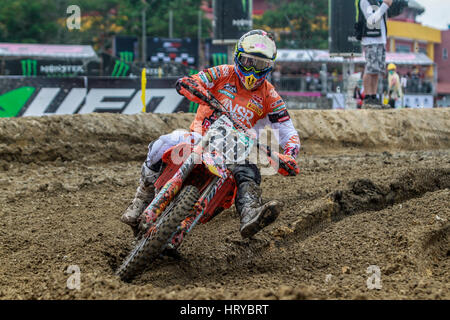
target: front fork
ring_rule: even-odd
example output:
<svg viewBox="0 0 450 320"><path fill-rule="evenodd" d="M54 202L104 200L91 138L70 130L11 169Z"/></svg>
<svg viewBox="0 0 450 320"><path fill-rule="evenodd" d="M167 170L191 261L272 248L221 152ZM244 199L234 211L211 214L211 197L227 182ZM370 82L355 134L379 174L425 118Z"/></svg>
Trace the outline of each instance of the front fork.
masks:
<svg viewBox="0 0 450 320"><path fill-rule="evenodd" d="M183 183L187 176L190 174L194 167L196 162L196 159L199 155L194 152L193 151L180 167L171 179L163 186L143 213L143 218L141 218L140 229L143 232L148 232L151 225L155 223L160 214L164 211L169 203L173 200L180 190Z"/></svg>
<svg viewBox="0 0 450 320"><path fill-rule="evenodd" d="M196 163L201 163L202 159L202 153L209 140L203 137L190 154L171 179L163 186L143 213L139 227L141 231L147 233L151 232L150 226L155 223L160 214L165 210L167 206L174 198L180 190L184 181L192 171Z"/></svg>
<svg viewBox="0 0 450 320"><path fill-rule="evenodd" d="M177 230L173 237L169 240L168 247L172 249L178 248L181 244L186 234L188 234L200 220L203 216L211 200L216 194L227 178L219 177L216 176L211 182L200 197L195 205L195 214L186 218L180 225Z"/></svg>

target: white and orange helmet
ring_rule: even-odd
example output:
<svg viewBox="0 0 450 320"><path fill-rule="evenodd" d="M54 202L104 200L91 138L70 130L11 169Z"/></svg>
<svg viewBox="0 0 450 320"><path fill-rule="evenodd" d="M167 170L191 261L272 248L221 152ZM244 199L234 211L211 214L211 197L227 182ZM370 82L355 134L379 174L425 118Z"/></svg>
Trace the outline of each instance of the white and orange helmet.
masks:
<svg viewBox="0 0 450 320"><path fill-rule="evenodd" d="M252 30L242 36L236 45L235 52L235 71L244 87L248 90L255 90L263 83L270 72L272 71L277 52L275 42L272 36L268 33L262 30Z"/></svg>

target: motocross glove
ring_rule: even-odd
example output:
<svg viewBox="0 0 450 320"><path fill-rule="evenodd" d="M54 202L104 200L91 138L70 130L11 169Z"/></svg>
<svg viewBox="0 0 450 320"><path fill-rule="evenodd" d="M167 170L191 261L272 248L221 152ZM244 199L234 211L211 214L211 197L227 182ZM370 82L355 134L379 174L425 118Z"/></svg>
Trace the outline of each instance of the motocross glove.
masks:
<svg viewBox="0 0 450 320"><path fill-rule="evenodd" d="M189 100L200 104L205 103L205 99L208 100L212 98L208 90L202 86L196 81L192 77L184 77L178 80L176 84L176 89L179 94L185 96Z"/></svg>
<svg viewBox="0 0 450 320"><path fill-rule="evenodd" d="M296 160L292 157L293 156L280 154L276 152L272 152L275 154L275 158L278 158L278 163L275 163L271 156L269 159L269 161L272 166L278 170L278 173L282 174L284 176L296 176L300 171L299 169Z"/></svg>

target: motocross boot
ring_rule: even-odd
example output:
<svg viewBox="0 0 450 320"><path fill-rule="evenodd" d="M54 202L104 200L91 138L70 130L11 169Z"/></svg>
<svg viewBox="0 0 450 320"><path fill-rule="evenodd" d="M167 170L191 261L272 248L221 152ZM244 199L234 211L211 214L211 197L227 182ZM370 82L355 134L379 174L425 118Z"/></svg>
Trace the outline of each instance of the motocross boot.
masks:
<svg viewBox="0 0 450 320"><path fill-rule="evenodd" d="M247 181L240 184L237 191L235 205L236 209L240 216L240 233L243 238L250 238L262 229L275 221L281 211L282 203L276 200L269 201L263 204L261 199L262 189L253 181Z"/></svg>
<svg viewBox="0 0 450 320"><path fill-rule="evenodd" d="M120 220L125 223L131 226L133 230L137 228L138 224L138 219L141 214L145 209L151 202L155 195L155 191L154 184L159 176L160 175L159 171L155 171L147 167L145 163L142 166L141 175L138 187L134 198L128 207L123 214Z"/></svg>

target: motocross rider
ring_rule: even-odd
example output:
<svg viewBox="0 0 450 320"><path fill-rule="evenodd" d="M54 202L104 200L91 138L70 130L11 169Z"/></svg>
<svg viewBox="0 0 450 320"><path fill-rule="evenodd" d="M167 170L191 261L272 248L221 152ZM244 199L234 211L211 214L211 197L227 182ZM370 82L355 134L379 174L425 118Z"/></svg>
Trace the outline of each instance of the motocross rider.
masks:
<svg viewBox="0 0 450 320"><path fill-rule="evenodd" d="M211 108L179 84L183 83L195 88L206 96L213 95L248 128L262 128L269 125L278 132L279 143L284 150L284 154L278 154L280 160L286 163L298 175L299 170L295 160L299 152L300 146L299 136L293 125L283 100L266 79L273 68L277 52L275 43L271 35L262 30L252 30L241 37L235 47L234 65L221 65L204 70L195 75L179 79L176 86L178 93L190 100L200 104L194 120L190 127L190 134L180 130L162 136L150 144L147 158L142 167L140 181L135 197L121 217L121 221L131 226L134 230L137 226L139 217L155 196L155 190L153 185L159 176L162 155L169 148L182 142L198 141L207 130L215 119ZM237 165L233 172L237 187L235 202L236 209L240 216L240 232L243 238L251 237L276 219L283 205L279 201L273 200L263 203L261 199L261 176L256 164L248 163L241 165ZM280 168L278 172L286 176L290 174Z"/></svg>

